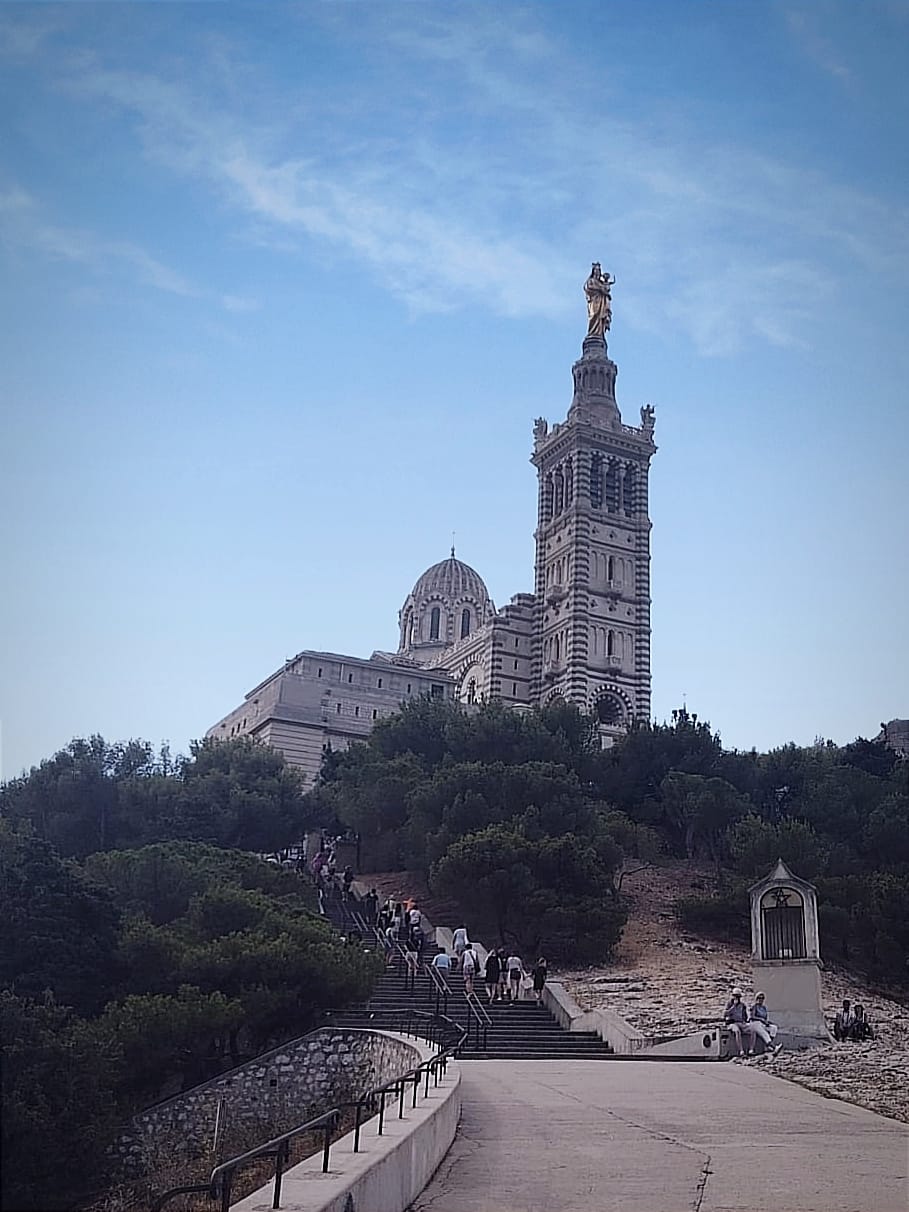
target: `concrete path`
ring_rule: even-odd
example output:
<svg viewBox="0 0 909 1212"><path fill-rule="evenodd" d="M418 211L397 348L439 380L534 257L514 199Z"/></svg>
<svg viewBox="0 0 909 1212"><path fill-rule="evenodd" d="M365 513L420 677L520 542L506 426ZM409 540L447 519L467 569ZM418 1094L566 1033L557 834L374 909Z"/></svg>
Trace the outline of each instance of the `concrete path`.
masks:
<svg viewBox="0 0 909 1212"><path fill-rule="evenodd" d="M731 1064L663 1064L648 1062L483 1061L462 1063L463 1113L457 1138L433 1180L412 1207L412 1212L783 1212L908 1212L909 1127L857 1107L828 1099L754 1069Z"/></svg>

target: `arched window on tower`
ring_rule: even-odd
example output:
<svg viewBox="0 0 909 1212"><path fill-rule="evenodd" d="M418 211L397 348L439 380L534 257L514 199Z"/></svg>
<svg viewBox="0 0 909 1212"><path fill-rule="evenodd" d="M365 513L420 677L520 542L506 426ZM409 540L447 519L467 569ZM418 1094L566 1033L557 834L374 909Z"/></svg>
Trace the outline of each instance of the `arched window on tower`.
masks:
<svg viewBox="0 0 909 1212"><path fill-rule="evenodd" d="M566 506L571 505L574 497L574 479L573 460L569 458L566 462L565 467L565 500Z"/></svg>
<svg viewBox="0 0 909 1212"><path fill-rule="evenodd" d="M615 578L615 562L614 557L610 555L608 558L607 567L607 579L609 582L613 582Z"/></svg>
<svg viewBox="0 0 909 1212"><path fill-rule="evenodd" d="M617 512L618 508L618 482L617 465L615 460L609 460L606 470L605 479L605 499L606 507L609 512Z"/></svg>
<svg viewBox="0 0 909 1212"><path fill-rule="evenodd" d="M615 655L615 633L611 628L607 633L607 638L606 653L609 657Z"/></svg>
<svg viewBox="0 0 909 1212"><path fill-rule="evenodd" d="M440 636L440 617L441 615L440 608L437 606L432 608L430 616L430 640L438 640Z"/></svg>
<svg viewBox="0 0 909 1212"><path fill-rule="evenodd" d="M564 477L560 468L555 475L555 503L554 507L556 516L563 511L565 503L565 492Z"/></svg>
<svg viewBox="0 0 909 1212"><path fill-rule="evenodd" d="M636 510L636 492L637 480L635 467L627 464L623 481L623 507L626 515L632 515Z"/></svg>
<svg viewBox="0 0 909 1212"><path fill-rule="evenodd" d="M469 608L462 609L461 619L460 638L465 638L470 634L471 624L471 617Z"/></svg>
<svg viewBox="0 0 909 1212"><path fill-rule="evenodd" d="M554 483L552 474L551 473L546 476L544 487L544 492L543 507L544 521L552 520L554 507Z"/></svg>
<svg viewBox="0 0 909 1212"><path fill-rule="evenodd" d="M601 508L603 501L603 457L596 453L592 455L590 471L590 500L592 508Z"/></svg>

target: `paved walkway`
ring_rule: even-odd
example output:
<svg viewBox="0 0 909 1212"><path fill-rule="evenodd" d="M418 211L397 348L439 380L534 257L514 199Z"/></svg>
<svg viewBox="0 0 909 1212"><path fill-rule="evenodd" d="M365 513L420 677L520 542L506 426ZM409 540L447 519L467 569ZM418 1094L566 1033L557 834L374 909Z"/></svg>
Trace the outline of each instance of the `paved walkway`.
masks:
<svg viewBox="0 0 909 1212"><path fill-rule="evenodd" d="M651 1062L462 1061L463 1114L457 1139L433 1180L413 1206L412 1212L726 1212L908 1212L909 1127L857 1107L826 1098L751 1068L730 1064L659 1064Z"/></svg>

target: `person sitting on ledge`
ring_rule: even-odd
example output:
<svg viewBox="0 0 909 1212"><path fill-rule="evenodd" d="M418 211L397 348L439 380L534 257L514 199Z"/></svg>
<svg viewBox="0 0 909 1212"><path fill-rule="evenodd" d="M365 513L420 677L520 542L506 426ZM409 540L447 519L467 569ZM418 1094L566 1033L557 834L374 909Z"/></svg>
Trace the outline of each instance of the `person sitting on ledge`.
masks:
<svg viewBox="0 0 909 1212"><path fill-rule="evenodd" d="M851 1003L849 999L844 999L841 1010L835 1016L833 1033L836 1040L840 1041L844 1041L850 1038L852 1028L854 1020L854 1015L851 1009Z"/></svg>
<svg viewBox="0 0 909 1212"><path fill-rule="evenodd" d="M862 1004L856 1004L854 1008L854 1014L850 1032L848 1038L856 1042L865 1042L874 1038L873 1032L865 1015Z"/></svg>
<svg viewBox="0 0 909 1212"><path fill-rule="evenodd" d="M757 992L755 1002L749 1012L749 1018L754 1037L762 1039L766 1051L771 1051L775 1054L780 1051L781 1045L774 1046L773 1042L778 1032L777 1025L769 1021L769 1013L765 1003L765 996L764 992Z"/></svg>
<svg viewBox="0 0 909 1212"><path fill-rule="evenodd" d="M736 987L732 990L732 995L725 1008L723 1020L728 1027L736 1042L740 1056L753 1050L754 1030L748 1019L748 1011L742 999L743 995L741 988Z"/></svg>

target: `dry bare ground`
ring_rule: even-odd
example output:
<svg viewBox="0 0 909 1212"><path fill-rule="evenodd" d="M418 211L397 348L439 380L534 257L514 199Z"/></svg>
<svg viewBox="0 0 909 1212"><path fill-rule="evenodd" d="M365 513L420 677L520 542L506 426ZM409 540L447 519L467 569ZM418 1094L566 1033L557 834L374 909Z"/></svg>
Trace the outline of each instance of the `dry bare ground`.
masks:
<svg viewBox="0 0 909 1212"><path fill-rule="evenodd" d="M685 864L643 870L627 876L623 888L633 899L632 912L614 963L608 967L556 973L584 1008L607 1007L616 1011L652 1039L671 1037L718 1023L733 984L742 986L750 1005L753 987L749 952L745 947L707 940L684 932L675 921L671 905L679 897L708 889L712 880L708 871ZM732 1062L758 1066L825 1095L851 1102L909 1123L909 1024L907 1007L876 992L846 972L828 969L822 974L824 1009L831 1021L844 996L863 1004L877 1036L873 1042L864 1045L834 1043L819 1049Z"/></svg>

